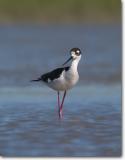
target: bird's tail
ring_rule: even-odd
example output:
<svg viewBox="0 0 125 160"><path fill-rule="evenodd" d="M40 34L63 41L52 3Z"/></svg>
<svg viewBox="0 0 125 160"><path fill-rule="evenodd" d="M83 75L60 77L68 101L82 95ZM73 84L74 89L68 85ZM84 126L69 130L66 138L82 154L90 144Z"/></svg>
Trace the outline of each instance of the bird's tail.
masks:
<svg viewBox="0 0 125 160"><path fill-rule="evenodd" d="M37 78L39 79L32 80L29 82L37 82L43 80L41 78Z"/></svg>

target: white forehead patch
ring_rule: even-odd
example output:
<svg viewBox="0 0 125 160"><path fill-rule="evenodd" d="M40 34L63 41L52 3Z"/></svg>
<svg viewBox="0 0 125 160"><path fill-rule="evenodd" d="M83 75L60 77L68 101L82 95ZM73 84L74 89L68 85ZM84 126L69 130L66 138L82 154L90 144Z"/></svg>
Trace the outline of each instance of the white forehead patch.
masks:
<svg viewBox="0 0 125 160"><path fill-rule="evenodd" d="M80 53L80 51L78 50L75 52Z"/></svg>
<svg viewBox="0 0 125 160"><path fill-rule="evenodd" d="M73 51L71 51L71 54L74 55L76 53Z"/></svg>

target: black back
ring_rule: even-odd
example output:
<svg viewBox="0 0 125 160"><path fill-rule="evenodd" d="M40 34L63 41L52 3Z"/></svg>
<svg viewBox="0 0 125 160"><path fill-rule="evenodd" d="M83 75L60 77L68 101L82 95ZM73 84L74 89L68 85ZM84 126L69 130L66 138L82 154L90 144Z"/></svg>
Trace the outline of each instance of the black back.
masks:
<svg viewBox="0 0 125 160"><path fill-rule="evenodd" d="M70 67L65 67L61 68L58 68L52 71L42 75L41 77L35 80L32 81L41 81L41 80L45 82L48 82L48 79L52 81L55 79L59 78L61 74L64 70L67 71L68 71Z"/></svg>

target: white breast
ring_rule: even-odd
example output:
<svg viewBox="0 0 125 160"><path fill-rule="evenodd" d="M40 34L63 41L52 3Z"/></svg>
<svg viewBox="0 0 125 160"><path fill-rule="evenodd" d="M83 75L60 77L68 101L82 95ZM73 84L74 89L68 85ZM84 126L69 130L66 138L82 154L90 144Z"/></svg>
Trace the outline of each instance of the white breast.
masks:
<svg viewBox="0 0 125 160"><path fill-rule="evenodd" d="M65 79L69 86L71 86L71 87L75 85L78 81L79 80L79 76L77 70L72 70L74 69L70 68L69 71L65 72Z"/></svg>
<svg viewBox="0 0 125 160"><path fill-rule="evenodd" d="M78 81L79 77L78 72L74 74L71 70L67 71L68 72L63 71L63 72L59 78L52 81L47 84L49 87L55 90L60 91L64 91L72 88Z"/></svg>

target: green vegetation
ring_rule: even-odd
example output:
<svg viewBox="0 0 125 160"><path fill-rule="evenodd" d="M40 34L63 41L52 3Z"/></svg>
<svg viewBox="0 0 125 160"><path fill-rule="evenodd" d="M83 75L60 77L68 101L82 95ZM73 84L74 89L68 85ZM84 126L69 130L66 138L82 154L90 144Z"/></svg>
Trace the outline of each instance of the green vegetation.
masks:
<svg viewBox="0 0 125 160"><path fill-rule="evenodd" d="M90 22L88 21L104 22L115 21L120 20L121 14L121 1L119 0L0 0L0 22L29 22L54 23L61 23L66 22L64 23L79 22Z"/></svg>

